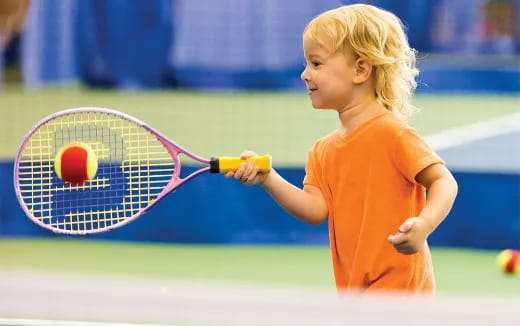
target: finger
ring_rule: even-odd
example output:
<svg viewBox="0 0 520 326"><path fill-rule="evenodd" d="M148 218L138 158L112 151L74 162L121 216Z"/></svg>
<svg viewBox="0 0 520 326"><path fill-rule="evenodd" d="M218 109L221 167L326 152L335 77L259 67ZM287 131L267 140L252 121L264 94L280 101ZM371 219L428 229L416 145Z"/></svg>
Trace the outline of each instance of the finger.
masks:
<svg viewBox="0 0 520 326"><path fill-rule="evenodd" d="M409 219L405 222L398 228L399 232L404 233L405 233L411 230L413 227L415 223L415 221L411 219Z"/></svg>
<svg viewBox="0 0 520 326"><path fill-rule="evenodd" d="M397 249L398 252L402 254L409 255L415 254L417 252L414 248L410 247L406 246L408 247Z"/></svg>
<svg viewBox="0 0 520 326"><path fill-rule="evenodd" d="M258 169L253 163L252 166L252 170L249 176L246 181L249 183L253 183L258 173Z"/></svg>
<svg viewBox="0 0 520 326"><path fill-rule="evenodd" d="M234 175L235 179L240 180L241 180L245 170L246 163L244 162L242 163L241 163L239 168L234 172Z"/></svg>
<svg viewBox="0 0 520 326"><path fill-rule="evenodd" d="M410 247L410 245L408 241L404 242L403 242L396 245L394 245L394 247L397 251L401 251L408 250Z"/></svg>
<svg viewBox="0 0 520 326"><path fill-rule="evenodd" d="M223 175L227 178L232 178L234 176L235 172L233 171L229 171Z"/></svg>
<svg viewBox="0 0 520 326"><path fill-rule="evenodd" d="M404 254L415 254L419 250L412 242L408 241L399 244L394 246L397 252Z"/></svg>
<svg viewBox="0 0 520 326"><path fill-rule="evenodd" d="M254 165L252 165L250 169L249 166L246 170L246 171L242 177L242 182L248 185L250 185L254 184L254 180L256 177L257 173L256 173Z"/></svg>
<svg viewBox="0 0 520 326"><path fill-rule="evenodd" d="M246 164L244 173L242 177L245 180L249 179L250 176L254 169L254 163L252 161L248 161Z"/></svg>
<svg viewBox="0 0 520 326"><path fill-rule="evenodd" d="M394 245L398 244L400 241L401 237L399 233L397 233L395 234L390 235L387 237L387 241Z"/></svg>
<svg viewBox="0 0 520 326"><path fill-rule="evenodd" d="M388 236L387 240L392 244L392 245L397 246L405 244L408 240L407 236L405 234L401 233L399 233L392 235Z"/></svg>

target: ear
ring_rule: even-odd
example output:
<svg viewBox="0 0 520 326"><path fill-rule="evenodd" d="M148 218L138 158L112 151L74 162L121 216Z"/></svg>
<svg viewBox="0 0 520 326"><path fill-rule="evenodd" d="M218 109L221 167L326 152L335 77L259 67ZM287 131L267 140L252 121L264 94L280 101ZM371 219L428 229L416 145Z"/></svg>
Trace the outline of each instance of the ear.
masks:
<svg viewBox="0 0 520 326"><path fill-rule="evenodd" d="M358 58L355 62L355 71L353 81L354 84L361 84L368 80L370 78L372 71L372 65L365 60L366 59Z"/></svg>

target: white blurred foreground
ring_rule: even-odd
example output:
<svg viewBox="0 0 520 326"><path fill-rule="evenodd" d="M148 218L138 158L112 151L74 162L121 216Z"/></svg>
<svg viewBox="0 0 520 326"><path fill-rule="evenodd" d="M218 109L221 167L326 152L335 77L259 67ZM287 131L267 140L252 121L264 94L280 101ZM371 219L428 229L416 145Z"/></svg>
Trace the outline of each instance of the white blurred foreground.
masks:
<svg viewBox="0 0 520 326"><path fill-rule="evenodd" d="M322 290L242 284L208 283L204 281L164 280L106 276L87 276L16 270L2 270L0 274L0 325L63 326L104 326L155 325L192 326L220 325L224 326L273 325L408 325L414 323L421 325L479 325L516 324L520 318L520 300L469 299L441 297L433 302L428 302L391 297L366 300L347 298L339 299L335 292Z"/></svg>

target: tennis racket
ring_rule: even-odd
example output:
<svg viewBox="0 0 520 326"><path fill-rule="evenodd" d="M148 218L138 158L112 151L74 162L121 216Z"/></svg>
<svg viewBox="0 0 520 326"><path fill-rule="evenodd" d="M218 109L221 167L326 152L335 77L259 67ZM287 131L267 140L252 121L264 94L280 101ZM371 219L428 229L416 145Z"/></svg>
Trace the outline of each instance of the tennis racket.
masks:
<svg viewBox="0 0 520 326"><path fill-rule="evenodd" d="M14 184L17 197L24 211L33 222L57 233L82 235L104 232L124 225L138 218L166 196L195 177L207 172L220 173L238 169L242 162L252 160L262 173L271 170L271 156L250 158L246 160L236 157L202 158L181 147L144 123L130 116L113 110L101 108L76 108L55 113L41 120L26 136L22 142L15 161L14 170ZM76 142L87 144L96 155L98 166L95 177L81 184L68 184L63 182L55 172L54 164L56 155L63 147ZM206 166L182 178L181 170L180 153Z"/></svg>

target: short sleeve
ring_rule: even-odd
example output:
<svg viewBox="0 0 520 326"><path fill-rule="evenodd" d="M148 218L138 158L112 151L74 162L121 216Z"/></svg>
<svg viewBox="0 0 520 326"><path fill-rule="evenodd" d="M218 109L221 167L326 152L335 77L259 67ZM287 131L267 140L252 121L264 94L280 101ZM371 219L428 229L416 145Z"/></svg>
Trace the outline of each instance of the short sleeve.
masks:
<svg viewBox="0 0 520 326"><path fill-rule="evenodd" d="M319 176L321 175L320 166L317 156L318 156L317 149L317 145L316 143L310 151L309 151L305 169L306 174L303 180L303 185L312 185L321 189L321 184L319 180Z"/></svg>
<svg viewBox="0 0 520 326"><path fill-rule="evenodd" d="M392 154L392 158L394 163L403 176L409 181L413 183L417 183L415 178L422 170L431 165L438 163L444 164L443 160L436 154L433 150L418 134L415 130L410 128L401 131L393 145Z"/></svg>

